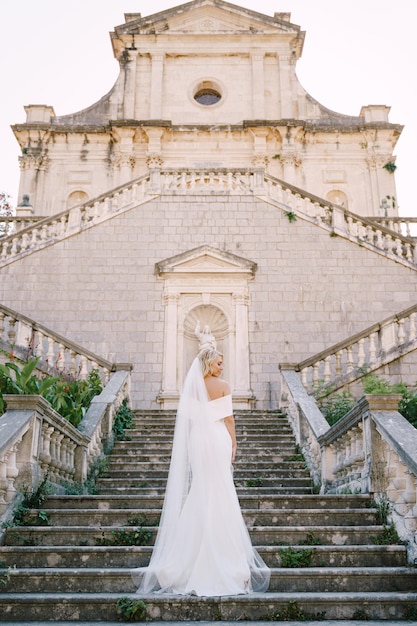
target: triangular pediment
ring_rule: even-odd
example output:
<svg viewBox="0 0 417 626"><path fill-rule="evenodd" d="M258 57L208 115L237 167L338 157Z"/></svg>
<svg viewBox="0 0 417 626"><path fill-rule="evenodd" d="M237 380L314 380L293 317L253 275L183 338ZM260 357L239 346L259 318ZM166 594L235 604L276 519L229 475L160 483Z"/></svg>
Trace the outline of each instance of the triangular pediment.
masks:
<svg viewBox="0 0 417 626"><path fill-rule="evenodd" d="M115 31L118 35L125 34L143 34L164 33L168 34L183 33L191 34L258 33L299 33L299 27L289 22L289 14L276 13L272 16L265 15L221 0L196 0L143 18L140 14L127 14L125 24L116 27Z"/></svg>
<svg viewBox="0 0 417 626"><path fill-rule="evenodd" d="M257 267L256 263L244 258L233 254L210 246L205 245L199 247L161 261L156 264L156 275L163 276L175 274L179 275L186 274L243 274L253 276L256 271Z"/></svg>

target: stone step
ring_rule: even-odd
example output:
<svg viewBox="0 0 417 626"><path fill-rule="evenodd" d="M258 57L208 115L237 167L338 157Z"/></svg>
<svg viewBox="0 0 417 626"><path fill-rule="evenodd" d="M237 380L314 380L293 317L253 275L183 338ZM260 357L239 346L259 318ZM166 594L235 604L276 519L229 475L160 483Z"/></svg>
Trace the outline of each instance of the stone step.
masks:
<svg viewBox="0 0 417 626"><path fill-rule="evenodd" d="M106 468L106 472L141 470L164 471L168 472L170 463L170 459L164 460L155 459L144 460L142 455L138 461L127 455L110 456ZM242 472L246 470L249 471L288 471L301 470L306 471L305 463L300 461L278 461L274 462L272 459L268 461L248 461L241 459L236 459L234 466L235 473L238 471Z"/></svg>
<svg viewBox="0 0 417 626"><path fill-rule="evenodd" d="M261 545L297 545L304 541L309 535L313 535L320 543L328 545L367 545L371 542L370 538L382 531L382 526L330 526L299 525L295 526L247 526L254 546ZM118 527L92 526L27 526L6 529L5 538L6 545L15 546L32 546L41 545L58 546L75 546L102 545L103 541L113 540ZM148 531L153 534L147 545L152 545L157 531L157 527L145 527L143 531ZM125 533L136 531L134 527L124 527Z"/></svg>
<svg viewBox="0 0 417 626"><path fill-rule="evenodd" d="M147 566L152 552L152 546L0 546L0 561L7 567L29 568L64 567L122 568L127 567L131 568ZM299 545L291 547L299 550L312 549L311 564L314 567L330 566L335 567L406 567L406 547L402 545L350 545L346 546L330 545L318 545L312 546ZM287 550L289 546L257 546L257 550L269 567L282 567L281 553Z"/></svg>
<svg viewBox="0 0 417 626"><path fill-rule="evenodd" d="M263 484L268 484L267 481L283 481L287 482L292 479L299 480L306 480L310 485L311 481L309 474L305 468L283 469L279 469L272 466L267 470L263 468L257 469L245 469L244 466L234 468L233 476L236 483L241 483L246 481L261 480ZM134 479L154 481L154 479L164 479L166 482L168 475L168 467L165 469L138 468L136 464L132 463L129 469L115 469L113 466L101 474L100 478L122 479L127 480Z"/></svg>
<svg viewBox="0 0 417 626"><path fill-rule="evenodd" d="M295 477L291 478L277 477L273 478L243 478L235 477L234 483L238 489L249 488L264 488L265 493L274 490L286 490L285 493L293 493L292 489L302 488L303 490L311 488L311 479L307 476L299 478ZM136 489L141 488L148 488L158 489L163 493L166 483L166 478L155 477L144 474L133 477L100 477L97 481L97 486L102 492L111 493L113 488L132 488Z"/></svg>
<svg viewBox="0 0 417 626"><path fill-rule="evenodd" d="M353 620L356 612L362 609L372 620L388 620L405 619L406 611L417 610L417 593L386 592L302 593L297 594L280 592L260 594L250 594L241 596L204 598L195 596L181 596L159 595L141 596L124 592L120 594L106 593L59 593L55 594L41 593L3 593L0 597L0 620L4 620L22 623L29 620L60 621L76 619L77 623L84 621L118 621L121 617L116 604L119 599L126 597L133 601L142 600L146 606L147 620L172 621L226 621L259 620L271 618L275 612L288 609L289 604L296 601L298 609L312 616L324 616L326 620Z"/></svg>
<svg viewBox="0 0 417 626"><path fill-rule="evenodd" d="M74 622L62 621L38 621L34 622L18 621L19 626L74 626ZM385 620L366 620L366 626L404 626L404 620L389 620L389 623ZM331 620L331 626L362 626L363 622L356 620ZM91 621L81 621L77 620L77 626L103 626L103 622ZM324 626L322 621L309 621L302 621L303 626ZM270 626L270 621L257 620L256 626ZM202 622L188 621L189 626L208 626ZM235 622L221 620L221 626L236 626ZM106 626L120 626L120 622L106 621ZM286 626L300 626L300 622L286 621ZM3 626L16 626L16 622L4 622L0 620ZM170 621L169 626L180 626L184 622ZM239 626L253 626L249 621L240 621ZM161 626L164 622L152 620L152 626Z"/></svg>
<svg viewBox="0 0 417 626"><path fill-rule="evenodd" d="M263 450L265 454L278 453L281 455L294 455L296 450L294 440L291 438L286 439L278 437L266 437L263 439L256 438L250 434L237 439L237 445L239 452L249 454L256 455ZM154 436L150 435L134 437L129 431L128 438L117 442L114 447L112 454L116 454L125 449L135 449L146 453L155 452L164 453L171 452L173 437Z"/></svg>
<svg viewBox="0 0 417 626"><path fill-rule="evenodd" d="M284 445L286 444L295 446L293 433L284 434L278 433L274 431L266 433L255 430L254 432L242 431L236 433L238 446L241 446L249 441L252 444L256 444L267 447ZM140 429L130 428L125 432L129 437L128 441L143 443L172 443L173 432L159 432L153 429Z"/></svg>
<svg viewBox="0 0 417 626"><path fill-rule="evenodd" d="M359 589L363 592L388 592L392 591L411 592L417 590L417 571L411 567L385 568L346 568L320 567L316 568L271 568L270 591L291 592L303 593L308 592L351 592ZM9 580L3 584L2 592L25 593L49 593L53 592L68 593L123 593L121 592L134 593L136 589L129 568L10 568L9 573Z"/></svg>
<svg viewBox="0 0 417 626"><path fill-rule="evenodd" d="M137 486L126 487L120 486L113 486L104 482L111 479L101 479L103 484L97 484L97 494L118 495L124 495L125 498L129 498L144 495L164 496L165 488L165 483L158 486L153 486L148 482L141 483ZM311 495L311 485L300 487L274 487L274 493L278 495L283 495L287 496L304 494ZM263 495L271 494L271 490L269 486L261 487L243 487L237 486L236 490L238 495L251 493Z"/></svg>
<svg viewBox="0 0 417 626"><path fill-rule="evenodd" d="M283 511L279 509L243 509L242 513L246 524L252 526L286 526L298 524L305 526L313 525L328 526L346 525L359 526L375 524L376 509L353 509L348 511L340 509L327 509L323 510L311 509L287 509ZM107 510L79 509L47 509L50 526L136 526L151 526L158 525L161 513L160 509L148 509L144 510L130 509L111 509Z"/></svg>
<svg viewBox="0 0 417 626"><path fill-rule="evenodd" d="M354 509L366 510L370 508L371 500L368 495L311 495L279 495L275 494L257 495L247 495L241 494L239 498L241 507L243 508L267 510L272 509L278 509L282 510L293 509ZM147 495L127 499L121 495L55 495L49 496L42 505L42 509L74 508L109 509L154 509L161 508L163 503L163 494L159 496Z"/></svg>

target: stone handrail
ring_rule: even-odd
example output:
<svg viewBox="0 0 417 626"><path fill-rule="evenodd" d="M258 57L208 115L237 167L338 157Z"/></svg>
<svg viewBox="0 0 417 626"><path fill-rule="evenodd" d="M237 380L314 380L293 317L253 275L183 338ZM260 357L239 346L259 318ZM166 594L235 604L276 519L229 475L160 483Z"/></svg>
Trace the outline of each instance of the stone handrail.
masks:
<svg viewBox="0 0 417 626"><path fill-rule="evenodd" d="M19 488L35 488L46 474L49 481L58 488L74 482L84 483L93 464L103 453L104 444L111 440L114 414L125 398L129 398L130 386L130 371L119 371L114 373L102 393L94 398L82 421L77 429L55 411L45 399L39 396L19 395L5 395L7 410L0 420L0 516L10 516L14 500Z"/></svg>
<svg viewBox="0 0 417 626"><path fill-rule="evenodd" d="M375 370L398 357L417 348L417 333L416 324L417 304L397 314L389 317L379 323L373 325L351 337L293 366L295 370L301 372L301 381L309 393L318 391L325 394L326 390L330 393L359 378L370 371Z"/></svg>
<svg viewBox="0 0 417 626"><path fill-rule="evenodd" d="M406 217L378 217L368 218L372 221L382 225L390 230L395 232L400 233L404 236L409 237L417 237L417 218L409 217L405 216Z"/></svg>
<svg viewBox="0 0 417 626"><path fill-rule="evenodd" d="M85 379L93 369L98 369L103 383L107 382L112 371L125 368L125 365L112 363L85 349L39 323L4 306L0 305L0 347L12 357L15 356L25 361L35 357L39 357L39 369L69 377L73 379L78 378Z"/></svg>
<svg viewBox="0 0 417 626"><path fill-rule="evenodd" d="M331 428L324 418L312 397L308 395L301 382L300 374L284 367L281 371L281 405L287 413L298 443L307 461L315 484L322 493L360 493L373 495L376 501L385 501L389 504L390 516L401 539L407 542L408 559L412 565L417 560L417 431L397 410L400 396L366 396L360 399L356 406Z"/></svg>

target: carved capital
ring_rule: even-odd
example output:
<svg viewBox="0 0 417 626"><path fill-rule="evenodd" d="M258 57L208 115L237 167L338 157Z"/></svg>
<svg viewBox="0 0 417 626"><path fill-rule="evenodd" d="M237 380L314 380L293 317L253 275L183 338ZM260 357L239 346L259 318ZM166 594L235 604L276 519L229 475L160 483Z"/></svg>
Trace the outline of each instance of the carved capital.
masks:
<svg viewBox="0 0 417 626"><path fill-rule="evenodd" d="M162 167L163 163L163 160L160 154L154 153L149 153L146 159L146 163L149 169L158 168Z"/></svg>
<svg viewBox="0 0 417 626"><path fill-rule="evenodd" d="M32 155L34 154L24 154L18 157L20 167L21 171L28 170L46 171L49 165L50 160L46 154Z"/></svg>

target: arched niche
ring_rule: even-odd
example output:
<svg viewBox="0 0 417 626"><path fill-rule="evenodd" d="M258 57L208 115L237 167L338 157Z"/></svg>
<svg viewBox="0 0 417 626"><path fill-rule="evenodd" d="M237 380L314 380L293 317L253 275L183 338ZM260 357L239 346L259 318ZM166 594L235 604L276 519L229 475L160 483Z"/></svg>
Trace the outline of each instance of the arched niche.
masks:
<svg viewBox="0 0 417 626"><path fill-rule="evenodd" d="M209 246L202 246L156 264L156 274L164 283L165 326L164 333L164 349L161 391L157 399L164 408L176 408L185 374L191 362L198 352L199 343L195 330L198 320L203 327L207 323L216 339L218 348L224 354L225 368L225 375L231 386L235 407L249 408L254 400L250 385L248 316L249 298L248 282L254 278L256 270L256 264L246 259Z"/></svg>
<svg viewBox="0 0 417 626"><path fill-rule="evenodd" d="M348 209L348 198L345 192L344 192L340 190L336 189L329 191L326 195L326 199L332 203L342 207L346 209Z"/></svg>
<svg viewBox="0 0 417 626"><path fill-rule="evenodd" d="M88 194L84 191L80 190L76 190L72 192L68 195L67 202L67 208L71 208L76 205L81 204L88 201Z"/></svg>

